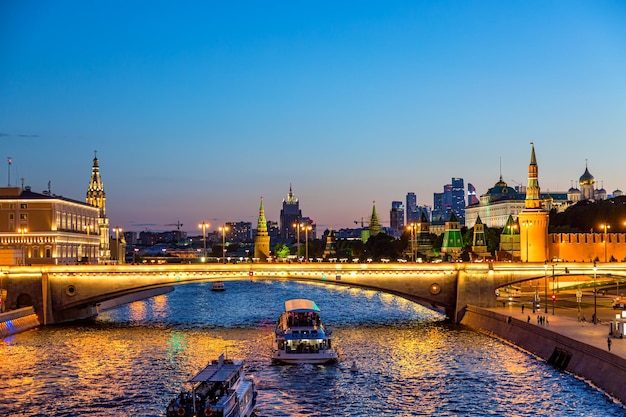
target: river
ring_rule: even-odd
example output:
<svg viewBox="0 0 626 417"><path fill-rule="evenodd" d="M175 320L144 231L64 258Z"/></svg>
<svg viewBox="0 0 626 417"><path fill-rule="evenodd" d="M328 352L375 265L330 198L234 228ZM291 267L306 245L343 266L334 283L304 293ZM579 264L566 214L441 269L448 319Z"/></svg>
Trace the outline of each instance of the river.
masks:
<svg viewBox="0 0 626 417"><path fill-rule="evenodd" d="M532 355L501 341L459 326L444 323L440 315L401 298L374 291L283 281L226 281L227 290L221 293L211 292L209 283L179 285L174 292L103 313L94 322L46 327L13 336L0 343L0 416L163 416L168 401L180 391L186 379L224 351L228 357L246 359L248 373L255 381L258 390L257 407L259 416L618 416L626 415L625 408L594 387L570 374L558 371ZM342 360L335 365L277 365L270 362L271 331L284 306L284 301L291 298L310 298L320 306L323 321L333 328L334 344ZM349 372L353 360L358 364L359 372Z"/></svg>

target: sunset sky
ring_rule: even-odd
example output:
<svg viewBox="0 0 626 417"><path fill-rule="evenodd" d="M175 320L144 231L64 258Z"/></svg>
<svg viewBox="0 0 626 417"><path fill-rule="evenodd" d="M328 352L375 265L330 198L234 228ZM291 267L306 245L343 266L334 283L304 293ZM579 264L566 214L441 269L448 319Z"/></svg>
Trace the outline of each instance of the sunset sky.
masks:
<svg viewBox="0 0 626 417"><path fill-rule="evenodd" d="M461 177L482 195L502 177L509 185L526 184L531 141L535 143L541 190L565 191L584 173L586 163L595 178L609 193L626 187L626 1L512 1L276 2L41 1L3 0L0 11L0 185L9 184L7 158L11 156L10 185L29 185L36 192L46 191L50 180L52 193L84 201L95 149L99 158L111 225L130 230L169 230L179 220L189 232L198 232L197 223L208 220L213 230L226 221L257 221L260 196L264 197L267 219L276 221L291 183L304 215L316 219L319 229L355 226L353 221L370 215L374 200L383 225L388 225L390 204L415 191L419 204L433 205L433 195L454 177Z"/></svg>

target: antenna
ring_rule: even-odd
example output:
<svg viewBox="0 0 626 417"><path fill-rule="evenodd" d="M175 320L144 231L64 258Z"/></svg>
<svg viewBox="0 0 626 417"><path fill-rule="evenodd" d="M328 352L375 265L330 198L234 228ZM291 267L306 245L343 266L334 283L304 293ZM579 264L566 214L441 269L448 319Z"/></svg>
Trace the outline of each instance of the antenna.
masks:
<svg viewBox="0 0 626 417"><path fill-rule="evenodd" d="M10 156L7 158L8 162L8 187L10 187L10 170L12 162L12 158Z"/></svg>

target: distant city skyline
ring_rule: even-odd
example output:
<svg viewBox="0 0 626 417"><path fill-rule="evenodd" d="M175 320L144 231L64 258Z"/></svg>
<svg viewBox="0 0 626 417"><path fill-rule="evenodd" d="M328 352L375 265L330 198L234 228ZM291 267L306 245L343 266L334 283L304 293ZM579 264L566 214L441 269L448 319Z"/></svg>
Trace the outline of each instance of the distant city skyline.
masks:
<svg viewBox="0 0 626 417"><path fill-rule="evenodd" d="M259 197L263 196L267 220L277 221L291 183L303 215L316 221L319 235L327 228L355 227L354 222L369 218L374 200L382 223L388 227L391 201L405 201L407 192L415 192L417 205L433 206L433 198L451 178L462 178L482 195L501 178L511 186L525 185L530 141L536 145L541 191L566 191L584 173L585 165L607 193L626 188L626 101L626 5L621 2L433 2L276 4L191 4L188 8L160 1L145 5L115 1L98 3L44 1L32 4L9 0L0 4L0 150L0 184L9 184L7 157L11 157L11 186L30 185L35 192L47 191L80 201L85 199L95 149L98 153L111 226L131 231L172 229L171 224L182 223L184 231L199 233L198 224L207 220L212 231L225 222L257 222Z"/></svg>

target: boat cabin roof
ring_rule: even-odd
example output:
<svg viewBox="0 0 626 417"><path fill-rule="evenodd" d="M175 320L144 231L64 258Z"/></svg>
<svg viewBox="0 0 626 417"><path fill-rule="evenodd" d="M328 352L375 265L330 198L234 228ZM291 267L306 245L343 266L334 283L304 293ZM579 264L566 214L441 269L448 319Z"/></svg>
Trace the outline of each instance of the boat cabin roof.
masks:
<svg viewBox="0 0 626 417"><path fill-rule="evenodd" d="M285 301L285 312L319 312L320 310L316 303L313 301L305 299L294 299Z"/></svg>
<svg viewBox="0 0 626 417"><path fill-rule="evenodd" d="M237 375L243 364L242 360L232 360L223 361L220 356L220 360L212 362L187 382L223 382L228 381Z"/></svg>

